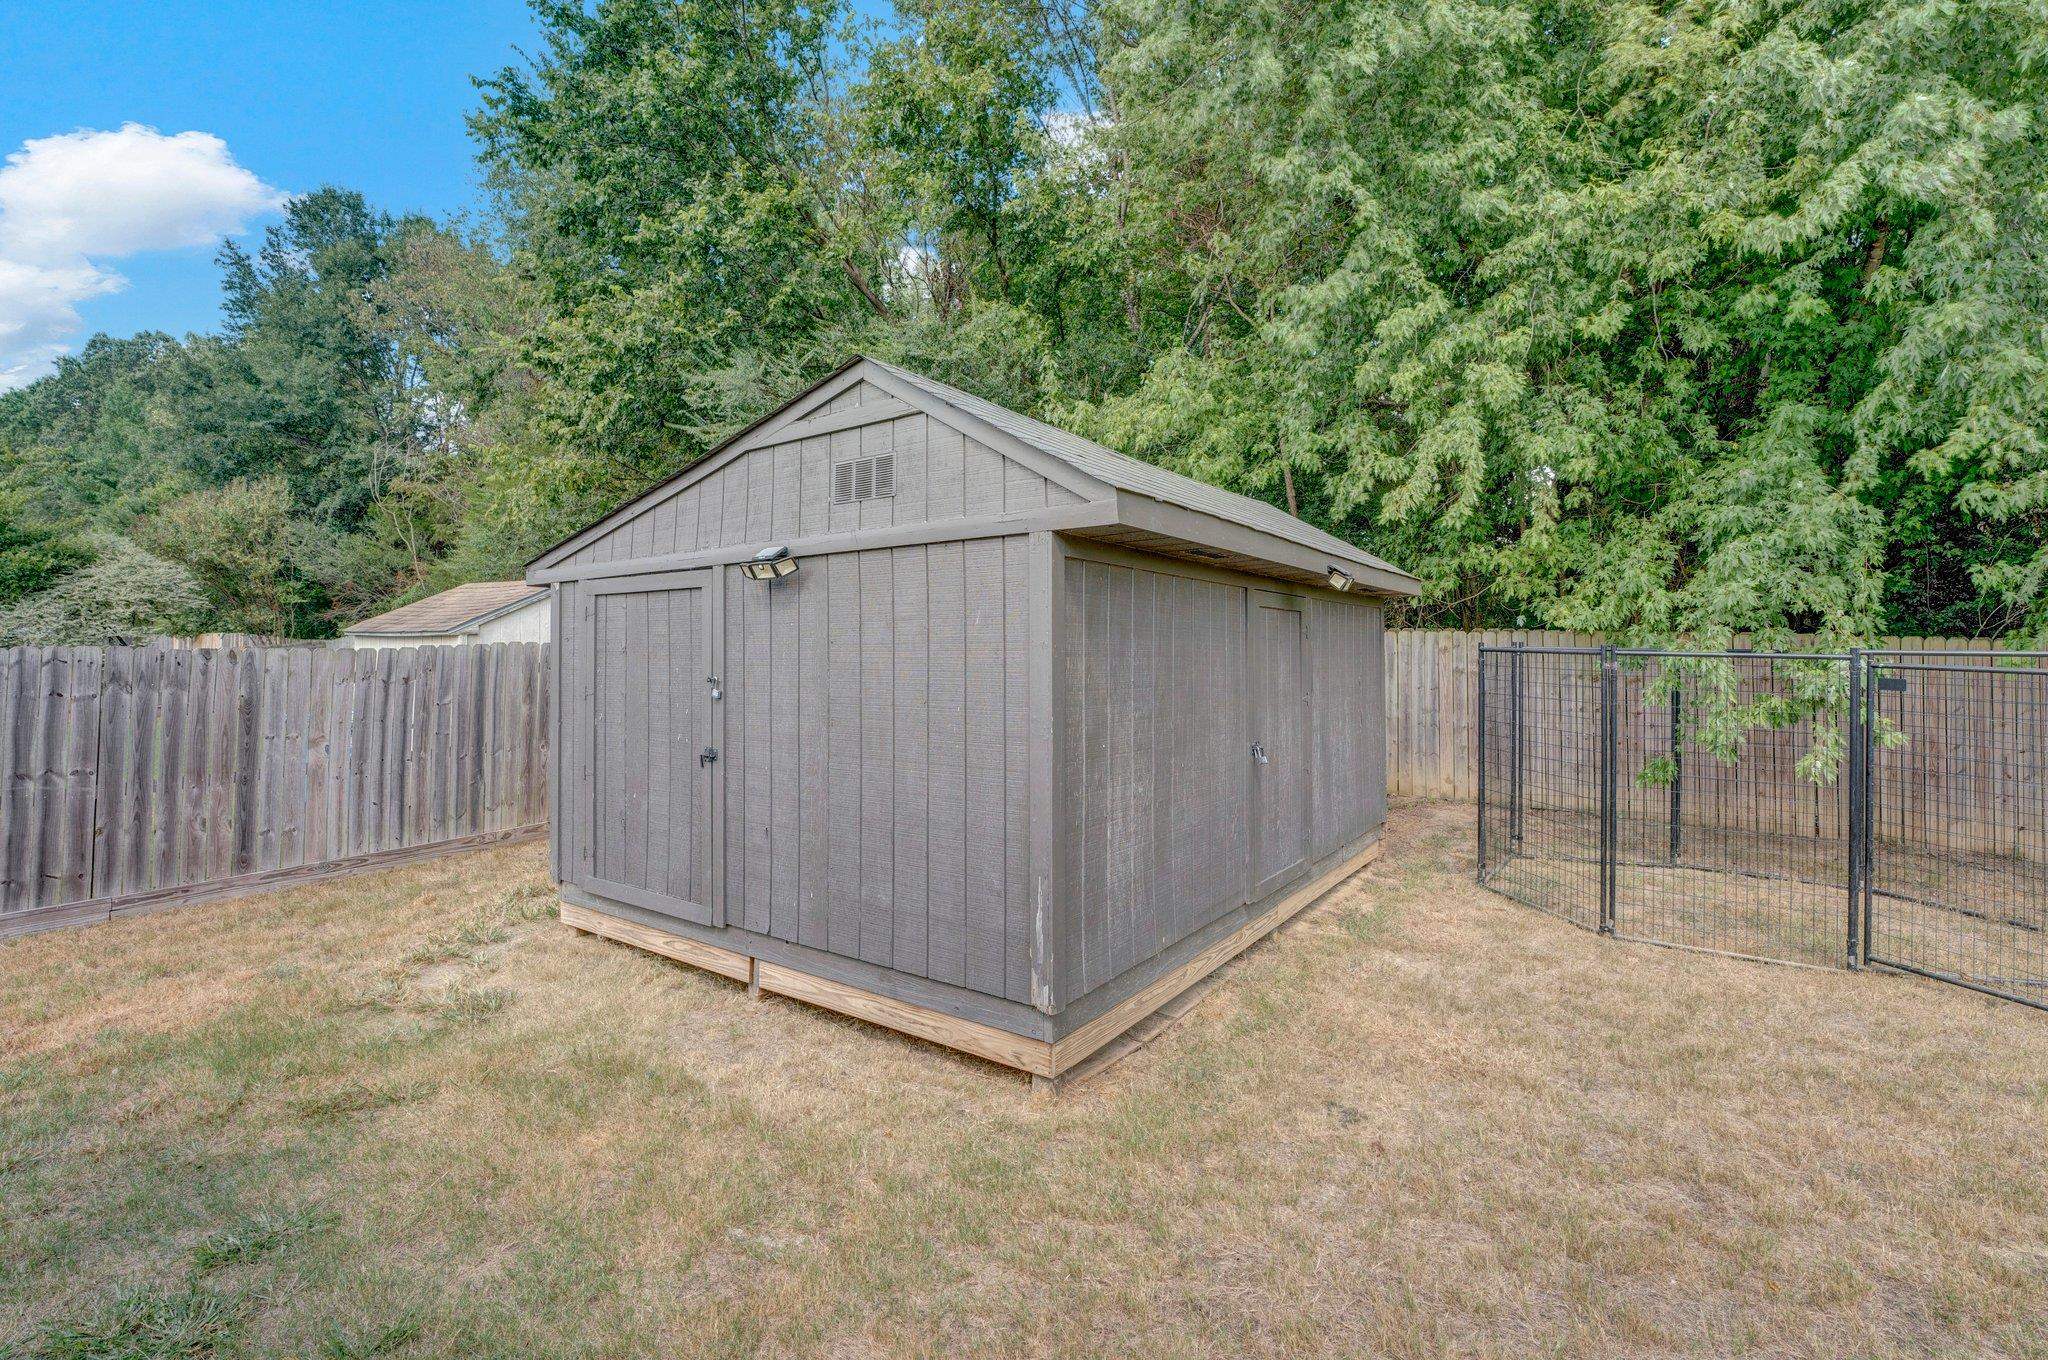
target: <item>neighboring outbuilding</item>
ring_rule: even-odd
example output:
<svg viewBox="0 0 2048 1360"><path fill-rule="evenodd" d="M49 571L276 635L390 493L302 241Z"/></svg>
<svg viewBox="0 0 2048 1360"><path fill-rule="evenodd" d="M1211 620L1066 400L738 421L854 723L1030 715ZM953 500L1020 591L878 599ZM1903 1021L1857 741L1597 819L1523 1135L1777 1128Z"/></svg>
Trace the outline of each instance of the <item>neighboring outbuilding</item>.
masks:
<svg viewBox="0 0 2048 1360"><path fill-rule="evenodd" d="M547 642L550 638L549 590L520 581L466 583L361 621L345 629L334 645L345 648L367 648L478 644L505 642Z"/></svg>
<svg viewBox="0 0 2048 1360"><path fill-rule="evenodd" d="M1382 600L1418 593L1416 578L1280 510L1141 462L892 365L860 357L674 478L535 559L526 579L554 587L556 680L553 851L568 924L1035 1073L1056 1078L1303 906L1375 853L1386 806Z"/></svg>

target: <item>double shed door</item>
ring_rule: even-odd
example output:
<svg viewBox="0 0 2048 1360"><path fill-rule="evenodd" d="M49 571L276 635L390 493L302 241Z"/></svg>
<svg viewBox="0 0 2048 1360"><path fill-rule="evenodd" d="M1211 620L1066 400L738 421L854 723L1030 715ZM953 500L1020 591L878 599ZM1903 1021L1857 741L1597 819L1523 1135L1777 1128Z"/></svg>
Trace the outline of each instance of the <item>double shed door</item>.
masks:
<svg viewBox="0 0 2048 1360"><path fill-rule="evenodd" d="M1310 682L1307 602L1302 596L1252 589L1247 600L1251 787L1251 900L1257 901L1306 870L1310 841Z"/></svg>
<svg viewBox="0 0 2048 1360"><path fill-rule="evenodd" d="M594 581L580 650L584 664L579 736L586 744L586 786L581 799L585 884L599 895L705 926L723 924L715 845L722 783L719 777L717 697L722 647L722 608L716 568Z"/></svg>

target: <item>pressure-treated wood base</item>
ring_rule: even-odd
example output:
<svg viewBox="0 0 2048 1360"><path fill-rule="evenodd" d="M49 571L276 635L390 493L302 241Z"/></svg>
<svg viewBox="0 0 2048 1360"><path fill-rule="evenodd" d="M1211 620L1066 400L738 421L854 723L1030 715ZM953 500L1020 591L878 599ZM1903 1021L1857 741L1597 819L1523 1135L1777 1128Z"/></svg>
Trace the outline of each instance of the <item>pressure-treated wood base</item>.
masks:
<svg viewBox="0 0 2048 1360"><path fill-rule="evenodd" d="M1032 1074L1035 1085L1053 1085L1107 1048L1122 1035L1377 858L1382 847L1376 842L1285 895L1240 927L1092 1020L1054 1042L1046 1042L827 979L566 902L560 908L562 922L580 931L624 943L742 982L754 993L773 993L872 1023Z"/></svg>

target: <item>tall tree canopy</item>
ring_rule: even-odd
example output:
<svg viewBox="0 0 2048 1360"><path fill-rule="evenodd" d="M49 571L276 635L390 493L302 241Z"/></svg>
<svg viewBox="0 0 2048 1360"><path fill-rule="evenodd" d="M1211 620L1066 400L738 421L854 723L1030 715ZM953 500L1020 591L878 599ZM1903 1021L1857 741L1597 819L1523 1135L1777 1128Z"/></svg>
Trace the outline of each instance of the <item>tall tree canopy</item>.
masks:
<svg viewBox="0 0 2048 1360"><path fill-rule="evenodd" d="M252 254L231 243L220 252L225 324L218 336L96 338L44 379L0 398L0 575L46 591L96 561L152 559L180 569L198 585L166 592L160 617L130 591L101 624L90 620L91 593L75 609L30 611L21 618L66 618L65 636L134 636L195 626L317 636L378 602L429 582L461 542L472 428L513 384L498 335L517 328L516 290L500 282L504 267L487 249L425 219L391 219L350 190L324 189L295 199Z"/></svg>
<svg viewBox="0 0 2048 1360"><path fill-rule="evenodd" d="M531 59L482 78L474 130L499 211L488 238L384 215L341 190L303 198L254 255L224 254L228 325L218 338L98 340L46 381L0 399L0 456L22 580L47 584L92 551L84 530L124 534L202 582L219 616L318 630L360 604L451 579L512 571L530 552L703 450L858 347L885 354L1351 535L1424 576L1420 622L1580 626L1640 639L1786 633L2048 633L2048 28L2037 0L1234 0L905 0L879 25L824 0L537 0L541 39ZM239 515L263 523L262 570L189 541Z"/></svg>
<svg viewBox="0 0 2048 1360"><path fill-rule="evenodd" d="M1117 115L1100 139L1124 172L1102 200L1131 259L1157 355L1140 382L1099 409L1098 424L1127 445L1265 490L1277 466L1309 485L1316 512L1376 540L1430 582L1424 613L1467 624L1516 618L1649 636L1802 626L1837 635L1883 630L2039 628L2043 383L2043 33L2034 4L1803 3L1741 4L1251 3L1220 7L1133 0L1114 17L1119 41L1103 69Z"/></svg>

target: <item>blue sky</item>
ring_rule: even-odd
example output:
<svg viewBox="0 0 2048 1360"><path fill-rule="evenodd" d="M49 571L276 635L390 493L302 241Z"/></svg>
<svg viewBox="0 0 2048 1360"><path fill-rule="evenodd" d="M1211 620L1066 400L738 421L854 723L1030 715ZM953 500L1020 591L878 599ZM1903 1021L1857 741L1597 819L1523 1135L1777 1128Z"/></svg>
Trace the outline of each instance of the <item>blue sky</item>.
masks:
<svg viewBox="0 0 2048 1360"><path fill-rule="evenodd" d="M264 186L290 194L331 182L362 189L379 208L446 215L474 205L478 191L464 116L477 103L470 77L498 69L534 40L534 28L522 0L206 0L40 0L0 5L0 156L18 152L29 140L139 123L166 134L200 131L222 140L227 157ZM218 289L211 243L89 256L97 271L126 281L70 304L88 332L210 329L218 320ZM275 218L246 195L211 223L238 216L245 232ZM147 233L127 235L115 245L151 244Z"/></svg>

